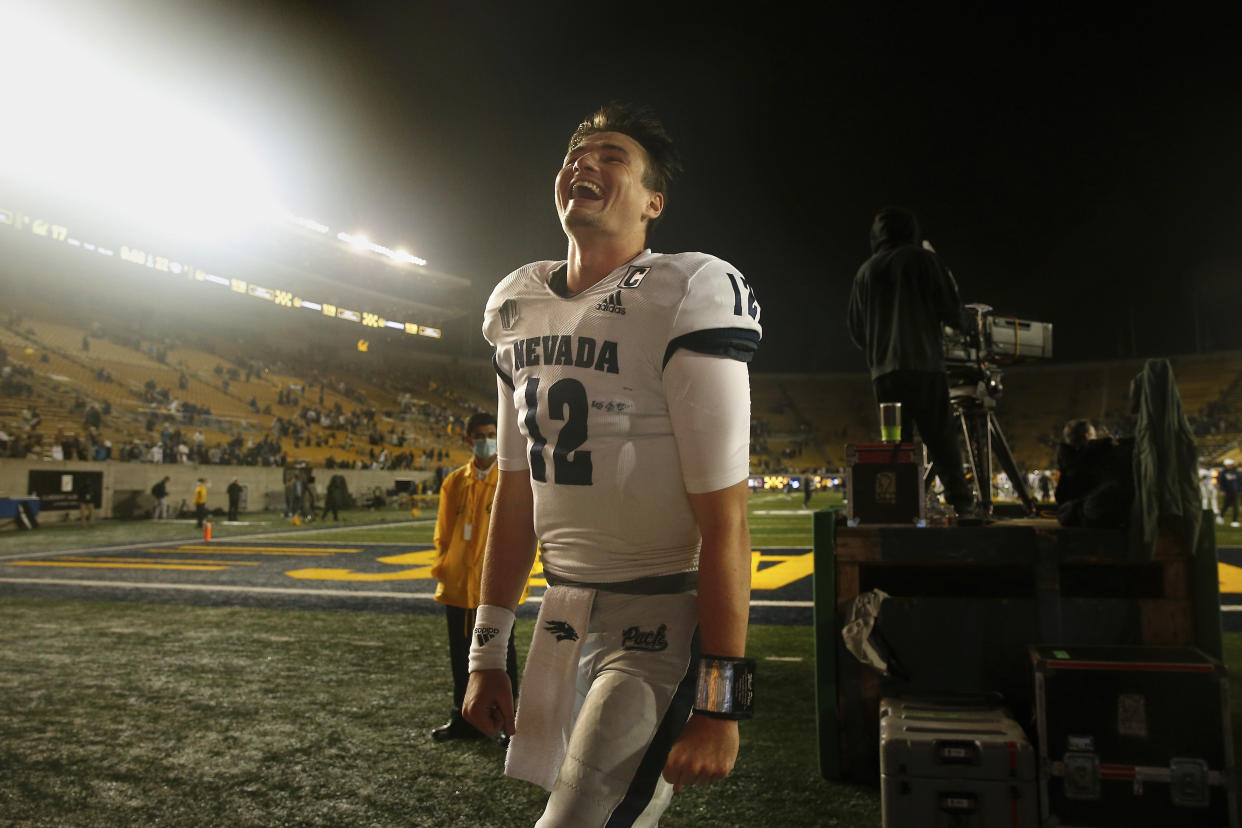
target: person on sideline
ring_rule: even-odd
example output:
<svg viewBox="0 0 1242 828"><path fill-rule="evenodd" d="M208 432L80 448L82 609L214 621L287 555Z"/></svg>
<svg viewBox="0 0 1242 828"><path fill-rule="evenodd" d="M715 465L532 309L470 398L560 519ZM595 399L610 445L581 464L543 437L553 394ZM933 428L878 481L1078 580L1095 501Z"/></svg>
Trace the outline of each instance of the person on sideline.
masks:
<svg viewBox="0 0 1242 828"><path fill-rule="evenodd" d="M207 513L206 501L207 497L206 478L198 478L196 486L193 492L192 501L194 508L197 528L203 528Z"/></svg>
<svg viewBox="0 0 1242 828"><path fill-rule="evenodd" d="M453 705L448 722L434 729L431 734L436 741L483 737L482 733L463 719L461 712L468 680L468 656L479 598L484 553L498 474L496 462L496 417L490 413L478 412L469 419L463 436L473 451L472 460L451 473L442 485L434 537L436 561L430 574L439 580L434 599L444 605L448 632L449 653L453 679ZM517 694L517 660L513 637L511 632L506 650L506 672Z"/></svg>

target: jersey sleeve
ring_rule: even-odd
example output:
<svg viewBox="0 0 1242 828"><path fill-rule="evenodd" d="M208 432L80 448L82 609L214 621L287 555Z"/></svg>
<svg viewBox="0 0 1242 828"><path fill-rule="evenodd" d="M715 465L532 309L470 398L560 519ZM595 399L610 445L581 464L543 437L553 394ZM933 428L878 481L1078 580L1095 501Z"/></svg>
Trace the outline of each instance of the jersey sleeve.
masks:
<svg viewBox="0 0 1242 828"><path fill-rule="evenodd" d="M663 381L685 489L692 494L716 491L734 485L749 475L750 399L748 369L745 363L734 359L682 350L671 358L664 372Z"/></svg>
<svg viewBox="0 0 1242 828"><path fill-rule="evenodd" d="M726 357L742 362L750 362L756 352L761 338L760 307L749 283L739 270L721 260L712 258L691 276L673 322L664 359L665 367L676 352L683 349L700 353Z"/></svg>
<svg viewBox="0 0 1242 828"><path fill-rule="evenodd" d="M512 381L507 379L498 369L497 384L497 447L498 466L501 471L521 471L529 468L526 440L518 425L518 416L513 397Z"/></svg>
<svg viewBox="0 0 1242 828"><path fill-rule="evenodd" d="M512 328L519 315L518 304L514 296L525 279L530 277L539 263L532 263L510 273L497 284L490 295L484 309L482 331L487 341L495 347L499 345L506 331Z"/></svg>
<svg viewBox="0 0 1242 828"><path fill-rule="evenodd" d="M505 300L503 291L510 279L506 279L495 288L489 298L484 310L482 332L489 344L495 346L500 338L502 323L500 317L500 309Z"/></svg>

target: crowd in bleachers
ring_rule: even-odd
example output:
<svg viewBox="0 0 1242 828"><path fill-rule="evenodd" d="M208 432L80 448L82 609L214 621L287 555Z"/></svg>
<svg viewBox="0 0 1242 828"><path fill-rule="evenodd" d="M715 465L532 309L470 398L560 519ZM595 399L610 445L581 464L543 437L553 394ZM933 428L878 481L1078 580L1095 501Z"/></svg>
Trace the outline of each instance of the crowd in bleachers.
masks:
<svg viewBox="0 0 1242 828"><path fill-rule="evenodd" d="M10 310L0 335L0 456L223 465L283 465L299 461L325 467L443 470L466 459L460 432L473 409L494 406L494 375L487 364L408 360L392 364L343 361L339 349L319 342L301 342L296 346L221 336L186 330L135 329L118 319L76 324L33 311ZM753 374L751 458L755 473L794 474L842 468L845 444L877 439L872 390L864 374L799 376ZM1086 367L1042 365L1039 373L1011 375L998 411L1020 465L1027 469L1049 468L1067 418L1092 413L1097 426L1120 435L1132 431L1125 388L1133 366L1101 363ZM1231 449L1242 434L1242 360L1234 355L1187 363L1184 397L1194 432L1214 454ZM1106 404L1088 396L1107 387Z"/></svg>
<svg viewBox="0 0 1242 828"><path fill-rule="evenodd" d="M309 349L290 354L264 345L262 360L245 354L245 344L200 337L191 343L181 335L135 335L116 320L80 327L70 336L45 319L29 321L11 310L6 326L14 335L4 341L18 345L23 358L9 360L8 349L0 350L1 395L26 406L0 406L0 456L133 462L282 465L309 454L317 466L435 470L458 461L451 456L472 401L444 391L425 398L385 393L351 371L349 382L332 375L331 361ZM410 371L406 382L386 377L385 386L436 390L437 380ZM39 406L53 412L53 421L44 425ZM306 365L306 372L295 372L290 366ZM117 348L132 356L117 357Z"/></svg>

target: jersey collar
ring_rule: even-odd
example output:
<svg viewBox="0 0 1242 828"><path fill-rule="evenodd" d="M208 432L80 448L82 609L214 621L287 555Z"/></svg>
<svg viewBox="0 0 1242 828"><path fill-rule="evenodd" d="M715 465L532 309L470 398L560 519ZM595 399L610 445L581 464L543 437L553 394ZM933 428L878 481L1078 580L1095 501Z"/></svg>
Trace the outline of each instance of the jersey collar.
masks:
<svg viewBox="0 0 1242 828"><path fill-rule="evenodd" d="M558 297L564 299L573 299L579 296L591 293L601 286L605 286L605 290L612 290L615 286L616 279L628 272L629 268L646 263L653 255L650 248L646 248L631 259L614 269L609 275L590 287L574 295L569 295L567 281L568 274L567 261L563 260L559 262L548 278L547 283L548 288Z"/></svg>

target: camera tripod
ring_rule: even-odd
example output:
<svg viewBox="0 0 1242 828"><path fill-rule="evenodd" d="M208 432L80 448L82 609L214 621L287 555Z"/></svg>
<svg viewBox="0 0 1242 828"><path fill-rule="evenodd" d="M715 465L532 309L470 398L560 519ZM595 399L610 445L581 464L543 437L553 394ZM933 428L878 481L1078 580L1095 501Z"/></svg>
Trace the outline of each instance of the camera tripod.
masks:
<svg viewBox="0 0 1242 828"><path fill-rule="evenodd" d="M1020 472L995 414L996 398L988 391L989 387L1000 388L1000 374L987 376L987 382L950 384L950 401L954 417L958 422L963 440L964 458L971 473L979 504L990 515L993 510L991 487L993 453L1009 478L1028 515L1037 513L1037 506ZM933 472L929 467L924 481L929 483Z"/></svg>

